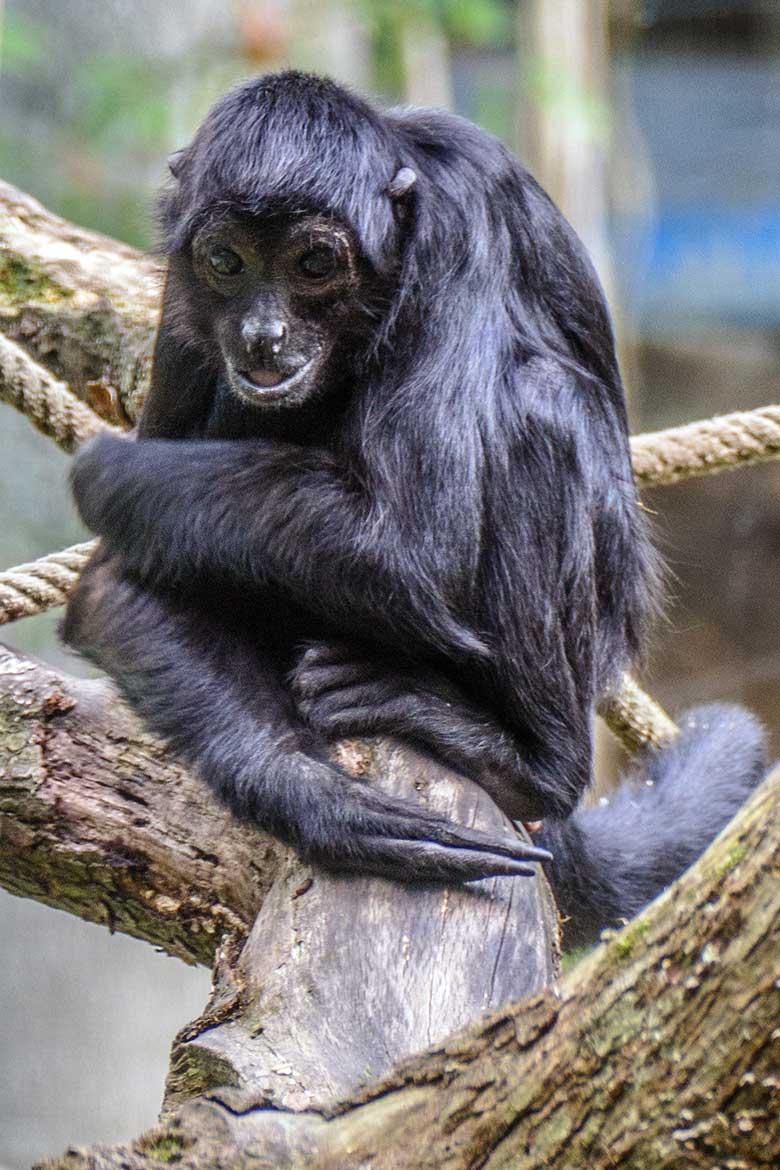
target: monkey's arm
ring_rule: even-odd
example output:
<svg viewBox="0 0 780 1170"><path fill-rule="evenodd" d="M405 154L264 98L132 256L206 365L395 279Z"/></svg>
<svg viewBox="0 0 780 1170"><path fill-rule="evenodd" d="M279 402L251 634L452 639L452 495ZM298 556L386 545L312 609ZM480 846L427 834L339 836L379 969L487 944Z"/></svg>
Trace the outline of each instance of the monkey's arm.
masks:
<svg viewBox="0 0 780 1170"><path fill-rule="evenodd" d="M77 455L71 482L82 520L120 554L127 569L149 584L174 584L201 576L251 588L273 580L337 625L381 640L385 621L394 637L412 637L422 644L466 655L484 656L488 652L478 636L454 618L432 576L393 529L393 518L375 507L362 489L350 482L327 452L266 440L172 442L160 440L129 441L102 434L83 447Z"/></svg>
<svg viewBox="0 0 780 1170"><path fill-rule="evenodd" d="M280 675L263 651L258 627L251 637L241 621L231 626L208 610L149 590L126 576L120 560L102 547L87 567L68 607L63 632L67 641L108 672L151 730L165 739L178 756L194 768L233 811L293 846L305 857L331 869L361 871L397 879L467 881L497 874L531 875L528 861L550 857L512 835L498 837L456 825L415 805L391 799L342 772L327 760L325 742L299 723Z"/></svg>
<svg viewBox="0 0 780 1170"><path fill-rule="evenodd" d="M205 357L192 343L188 344L172 323L177 320L177 288L168 271L163 292L160 327L156 337L150 387L138 425L138 437L175 439L200 438L204 435L216 390L216 377L210 373ZM183 386L187 387L186 395L180 391Z"/></svg>

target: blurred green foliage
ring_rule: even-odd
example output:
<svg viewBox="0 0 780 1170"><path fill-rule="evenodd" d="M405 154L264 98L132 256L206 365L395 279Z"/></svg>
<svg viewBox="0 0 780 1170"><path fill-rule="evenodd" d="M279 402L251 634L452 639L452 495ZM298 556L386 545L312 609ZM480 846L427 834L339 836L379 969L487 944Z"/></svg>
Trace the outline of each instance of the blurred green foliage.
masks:
<svg viewBox="0 0 780 1170"><path fill-rule="evenodd" d="M167 77L156 75L149 62L112 55L103 58L82 69L79 84L80 103L76 122L77 130L95 146L110 149L120 143L132 143L134 149L143 148L158 150L167 143L169 130L167 94Z"/></svg>
<svg viewBox="0 0 780 1170"><path fill-rule="evenodd" d="M4 82L30 93L28 123L20 126L6 125L0 132L0 171L5 179L33 192L58 213L143 247L150 243L150 218L144 192L150 186L149 178L169 145L169 79L148 60L114 55L75 61L68 79L66 100L45 69L53 27L11 10L0 23L0 57Z"/></svg>
<svg viewBox="0 0 780 1170"><path fill-rule="evenodd" d="M607 100L596 97L573 79L560 65L546 62L537 57L528 58L526 73L526 91L530 99L566 126L570 133L575 134L583 140L603 145L607 145L611 128L610 106Z"/></svg>
<svg viewBox="0 0 780 1170"><path fill-rule="evenodd" d="M512 10L513 6L500 0L472 0L468 3L464 3L460 0L442 0L441 5L432 5L441 9L441 19L445 31L454 42L473 46L506 46L510 44L512 36Z"/></svg>
<svg viewBox="0 0 780 1170"><path fill-rule="evenodd" d="M428 31L437 33L443 38L453 55L471 50L511 50L513 44L516 4L508 0L399 0L354 0L371 37L375 89L393 99L404 98L405 83L402 44L404 36ZM477 88L473 95L473 107L463 112L500 137L510 141L512 135L513 95L505 89L488 84Z"/></svg>
<svg viewBox="0 0 780 1170"><path fill-rule="evenodd" d="M67 80L61 84L51 47L56 21L44 23L17 11L8 10L0 23L0 79L5 90L22 96L15 108L25 111L25 117L0 127L0 175L32 193L54 211L142 248L153 243L151 202L164 171L164 158L178 143L182 119L186 124L186 132L199 121L210 102L246 69L239 57L211 62L206 69L195 53L180 65L155 54L152 43L148 55L133 51L69 57Z"/></svg>
<svg viewBox="0 0 780 1170"><path fill-rule="evenodd" d="M445 36L454 44L480 47L510 43L512 29L511 6L503 0L469 0L468 4L460 0L358 0L365 18L371 27L377 31L402 27L421 23L440 27Z"/></svg>
<svg viewBox="0 0 780 1170"><path fill-rule="evenodd" d="M68 54L67 80L61 81L57 64L68 50L55 37L57 18L35 20L18 5L8 4L0 24L1 82L26 94L27 124L0 127L0 174L34 194L55 211L138 246L147 247L153 242L151 207L168 152L182 143L177 140L197 123L214 97L251 68L243 57L241 41L221 45L217 53L210 44L198 45L180 62L156 55L151 37L148 52L129 51L86 55ZM442 37L452 52L511 48L515 3L504 0L355 0L355 15L370 33L373 87L393 100L405 97L403 38L430 31ZM463 111L503 138L511 135L512 95L478 84L472 98L474 108ZM289 60L295 62L295 44L290 45Z"/></svg>
<svg viewBox="0 0 780 1170"><path fill-rule="evenodd" d="M45 59L47 30L37 22L21 14L9 12L0 23L0 63L4 70L21 74L31 71Z"/></svg>

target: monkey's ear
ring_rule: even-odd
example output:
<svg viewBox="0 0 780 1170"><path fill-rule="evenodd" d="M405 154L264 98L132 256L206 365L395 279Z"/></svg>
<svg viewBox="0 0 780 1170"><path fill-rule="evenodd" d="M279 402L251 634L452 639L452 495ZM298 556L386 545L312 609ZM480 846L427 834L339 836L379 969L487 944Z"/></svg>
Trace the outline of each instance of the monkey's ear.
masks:
<svg viewBox="0 0 780 1170"><path fill-rule="evenodd" d="M179 179L186 156L186 147L173 152L168 156L167 163L169 169L173 177Z"/></svg>
<svg viewBox="0 0 780 1170"><path fill-rule="evenodd" d="M400 200L410 191L417 181L417 176L415 171L408 167L401 167L387 186L386 191L389 197L393 200Z"/></svg>

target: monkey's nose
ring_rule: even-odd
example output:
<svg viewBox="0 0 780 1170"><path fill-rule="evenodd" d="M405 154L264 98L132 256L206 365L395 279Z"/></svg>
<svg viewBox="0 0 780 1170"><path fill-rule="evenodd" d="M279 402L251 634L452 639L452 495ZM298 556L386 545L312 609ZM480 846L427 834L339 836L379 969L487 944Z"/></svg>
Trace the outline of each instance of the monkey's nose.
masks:
<svg viewBox="0 0 780 1170"><path fill-rule="evenodd" d="M248 352L261 350L266 357L276 357L284 347L288 332L286 324L280 319L265 320L249 317L243 323L241 327L241 335Z"/></svg>

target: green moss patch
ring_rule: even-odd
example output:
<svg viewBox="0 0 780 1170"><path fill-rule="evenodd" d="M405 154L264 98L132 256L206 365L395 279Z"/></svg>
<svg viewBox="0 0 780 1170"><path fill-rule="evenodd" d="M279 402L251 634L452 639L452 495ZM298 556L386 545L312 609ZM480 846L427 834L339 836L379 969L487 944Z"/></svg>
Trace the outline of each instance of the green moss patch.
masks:
<svg viewBox="0 0 780 1170"><path fill-rule="evenodd" d="M16 255L0 253L0 301L8 305L17 305L32 301L54 302L69 298L73 295L72 291L57 284L44 272L26 260Z"/></svg>

